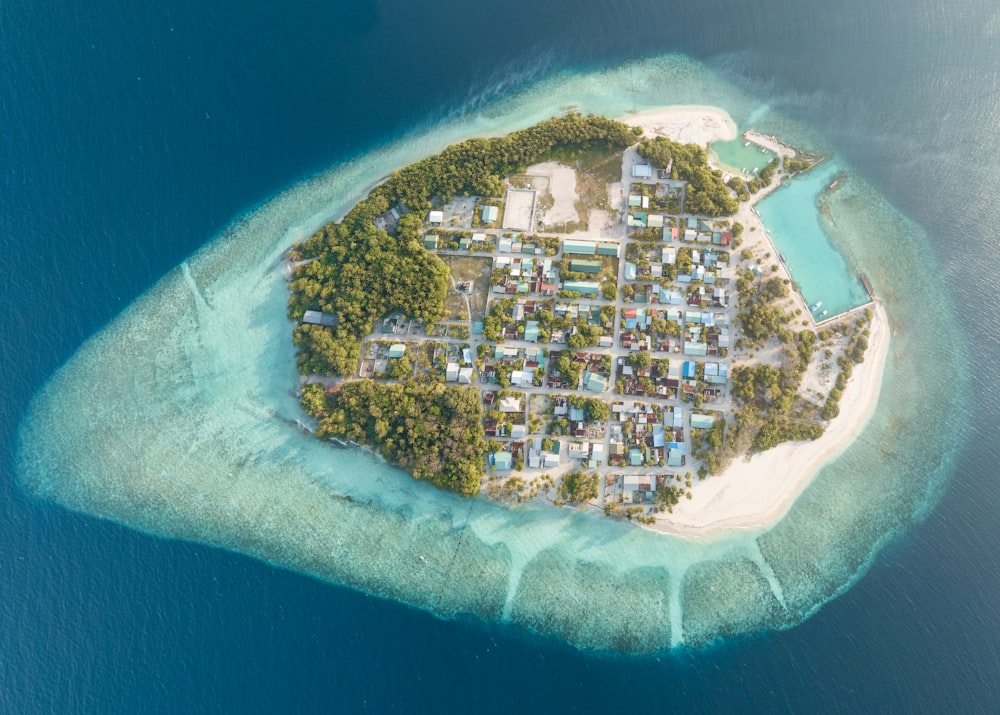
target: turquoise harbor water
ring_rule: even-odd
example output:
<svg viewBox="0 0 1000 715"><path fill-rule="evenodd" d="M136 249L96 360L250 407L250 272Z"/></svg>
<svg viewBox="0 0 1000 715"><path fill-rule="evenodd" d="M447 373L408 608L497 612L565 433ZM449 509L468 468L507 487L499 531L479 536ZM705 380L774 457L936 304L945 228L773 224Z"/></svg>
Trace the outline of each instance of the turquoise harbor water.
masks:
<svg viewBox="0 0 1000 715"><path fill-rule="evenodd" d="M774 154L752 143L745 142L740 135L734 140L713 142L709 146L709 154L711 158L739 175L752 174L755 169L761 169L773 158Z"/></svg>
<svg viewBox="0 0 1000 715"><path fill-rule="evenodd" d="M285 273L279 258L290 244L344 211L385 173L464 137L508 132L571 107L612 116L672 103L719 105L741 122L762 106L693 61L669 56L599 72L557 75L521 92L436 124L289 189L242 219L172 272L81 348L36 397L21 429L19 479L32 494L157 535L216 545L450 618L469 616L553 636L579 647L630 652L658 651L684 644L694 646L799 624L861 577L881 548L936 503L961 443L965 375L955 314L946 303L933 313L918 309L921 296L940 287L928 261L927 237L842 164L849 177L829 199L830 233L849 265L864 265L891 318L893 341L878 409L859 439L822 471L787 515L771 529L695 541L657 535L586 513L531 506L509 509L479 500L465 501L436 491L360 452L333 449L307 436L293 391L297 381L285 307ZM765 112L756 125L795 144L830 151L819 136L775 113ZM927 403L948 420L948 430L921 418Z"/></svg>
<svg viewBox="0 0 1000 715"><path fill-rule="evenodd" d="M828 319L868 303L870 297L859 276L859 266L848 263L843 252L831 239L831 228L818 207L821 198L841 169L836 161L825 161L808 172L796 177L761 201L756 207L761 220L777 250L783 257L808 307L820 302L822 306L813 314L818 320L822 311L829 311ZM890 236L855 236L856 241L891 240Z"/></svg>

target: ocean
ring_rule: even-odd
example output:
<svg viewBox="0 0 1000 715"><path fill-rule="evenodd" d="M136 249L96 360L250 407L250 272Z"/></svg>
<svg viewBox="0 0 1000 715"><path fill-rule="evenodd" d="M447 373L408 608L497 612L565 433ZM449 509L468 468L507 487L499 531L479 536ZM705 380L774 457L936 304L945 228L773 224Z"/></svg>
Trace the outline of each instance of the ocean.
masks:
<svg viewBox="0 0 1000 715"><path fill-rule="evenodd" d="M299 3L291 11L264 4L173 3L122 8L107 3L0 6L0 156L4 157L0 238L5 258L0 302L3 468L0 540L0 712L336 712L597 711L649 706L681 711L996 711L997 638L996 423L1000 385L990 366L999 346L997 204L991 193L1000 172L1000 62L994 48L1000 17L989 4L852 3L848 5L710 2L679 8L660 3L508 3L504 8L396 3ZM858 519L869 525L888 512L900 521L877 531L888 541L862 579L797 626L727 641L703 651L684 649L642 658L579 652L561 641L471 619L449 621L209 547L147 535L34 498L16 483L17 433L32 397L81 344L203 244L282 189L418 129L427 130L490 109L524 87L664 53L685 53L755 100L741 119L764 122L778 111L806 125L911 222L914 239L874 251L873 278L912 267L925 289L920 310L952 316L941 329L946 345L924 342L906 346L962 358L936 373L895 373L895 381L926 380L925 399L913 406L936 454L905 446L918 471L946 470L946 477L896 485L889 495L914 506L894 513L874 496ZM636 90L620 79L623 108ZM880 240L879 225L854 227ZM879 444L890 461L894 444ZM864 201L861 190L843 200Z"/></svg>

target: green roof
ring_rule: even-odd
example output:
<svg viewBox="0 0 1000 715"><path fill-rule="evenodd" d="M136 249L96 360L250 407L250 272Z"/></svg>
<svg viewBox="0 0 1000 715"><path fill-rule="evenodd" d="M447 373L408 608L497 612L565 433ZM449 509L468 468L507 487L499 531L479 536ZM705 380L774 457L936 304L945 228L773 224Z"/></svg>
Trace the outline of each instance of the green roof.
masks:
<svg viewBox="0 0 1000 715"><path fill-rule="evenodd" d="M599 293L600 289L599 283L591 281L563 281L563 289L567 291L571 291L583 294L588 294L595 295Z"/></svg>
<svg viewBox="0 0 1000 715"><path fill-rule="evenodd" d="M619 256L619 244L615 243L603 242L597 244L597 253L600 255Z"/></svg>
<svg viewBox="0 0 1000 715"><path fill-rule="evenodd" d="M585 241L566 239L563 242L563 249L564 253L582 254L589 255L594 255L597 249L597 245L591 241Z"/></svg>
<svg viewBox="0 0 1000 715"><path fill-rule="evenodd" d="M570 269L575 272L594 273L600 273L602 266L601 261L597 260L573 259L570 263Z"/></svg>
<svg viewBox="0 0 1000 715"><path fill-rule="evenodd" d="M494 465L496 469L508 470L512 468L512 456L510 452L503 451L501 452L494 452L493 457Z"/></svg>

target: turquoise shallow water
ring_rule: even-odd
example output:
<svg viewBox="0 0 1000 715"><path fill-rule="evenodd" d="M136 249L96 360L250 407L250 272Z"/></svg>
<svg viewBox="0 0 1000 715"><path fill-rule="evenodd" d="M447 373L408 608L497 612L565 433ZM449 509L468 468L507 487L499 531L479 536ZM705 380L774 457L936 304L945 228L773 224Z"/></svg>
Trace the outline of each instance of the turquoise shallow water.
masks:
<svg viewBox="0 0 1000 715"><path fill-rule="evenodd" d="M818 206L819 199L841 169L836 161L826 161L805 174L798 176L766 197L756 207L761 219L778 251L782 255L807 305L811 306L821 301L823 305L814 313L818 317L823 310L828 310L830 318L868 303L870 298L858 274L858 269L848 263L841 249L833 243L828 227L823 219ZM840 242L851 241L879 240L879 236L851 236L841 235Z"/></svg>
<svg viewBox="0 0 1000 715"><path fill-rule="evenodd" d="M930 403L957 422L964 378L950 306L931 314L917 309L920 294L937 287L927 261L926 236L860 181L853 178L831 197L829 230L850 263L871 267L871 281L884 300L895 333L879 408L859 440L822 471L781 522L763 532L743 531L707 541L660 536L587 513L533 506L511 509L441 493L359 452L332 449L304 434L294 392L296 381L280 253L329 218L341 214L385 173L466 136L503 133L535 122L569 105L610 116L671 103L720 105L741 120L760 106L692 61L669 57L601 72L557 76L529 90L412 135L281 193L173 271L80 350L37 396L22 427L19 457L21 483L36 495L149 532L217 545L451 618L465 614L550 634L582 647L644 652L796 625L859 578L880 548L935 502L960 443L943 439L948 432L922 419L920 405ZM821 141L801 126L769 113L767 130L804 147ZM616 91L626 80L636 89L626 98ZM867 240L873 235L894 237L892 242ZM888 260L902 250L906 262Z"/></svg>
<svg viewBox="0 0 1000 715"><path fill-rule="evenodd" d="M773 158L774 154L753 144L748 145L741 137L732 140L712 142L709 146L709 151L711 158L736 172L745 172L752 173L754 169L761 169Z"/></svg>

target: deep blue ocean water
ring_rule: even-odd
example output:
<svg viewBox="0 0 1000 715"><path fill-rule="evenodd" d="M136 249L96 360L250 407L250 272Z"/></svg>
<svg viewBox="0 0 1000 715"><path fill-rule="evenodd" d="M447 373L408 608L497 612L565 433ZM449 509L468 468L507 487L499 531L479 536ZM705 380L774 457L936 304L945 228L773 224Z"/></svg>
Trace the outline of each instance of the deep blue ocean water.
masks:
<svg viewBox="0 0 1000 715"><path fill-rule="evenodd" d="M0 712L321 712L616 711L632 706L687 711L998 711L1000 554L997 523L998 379L990 366L998 350L998 203L992 194L1000 174L1000 19L989 3L735 3L508 3L503 7L448 4L303 2L288 11L273 4L173 3L126 7L100 0L86 4L0 4L0 228L4 273L0 286L0 435L4 451L0 534ZM429 123L558 69L590 67L668 51L688 52L782 110L815 126L902 211L926 228L968 336L975 383L971 439L946 496L934 512L883 553L862 582L795 629L705 651L637 660L582 655L558 643L480 624L452 623L205 547L149 537L27 498L14 484L13 457L16 428L32 394L77 347L151 284L237 216L286 185L421 124Z"/></svg>

